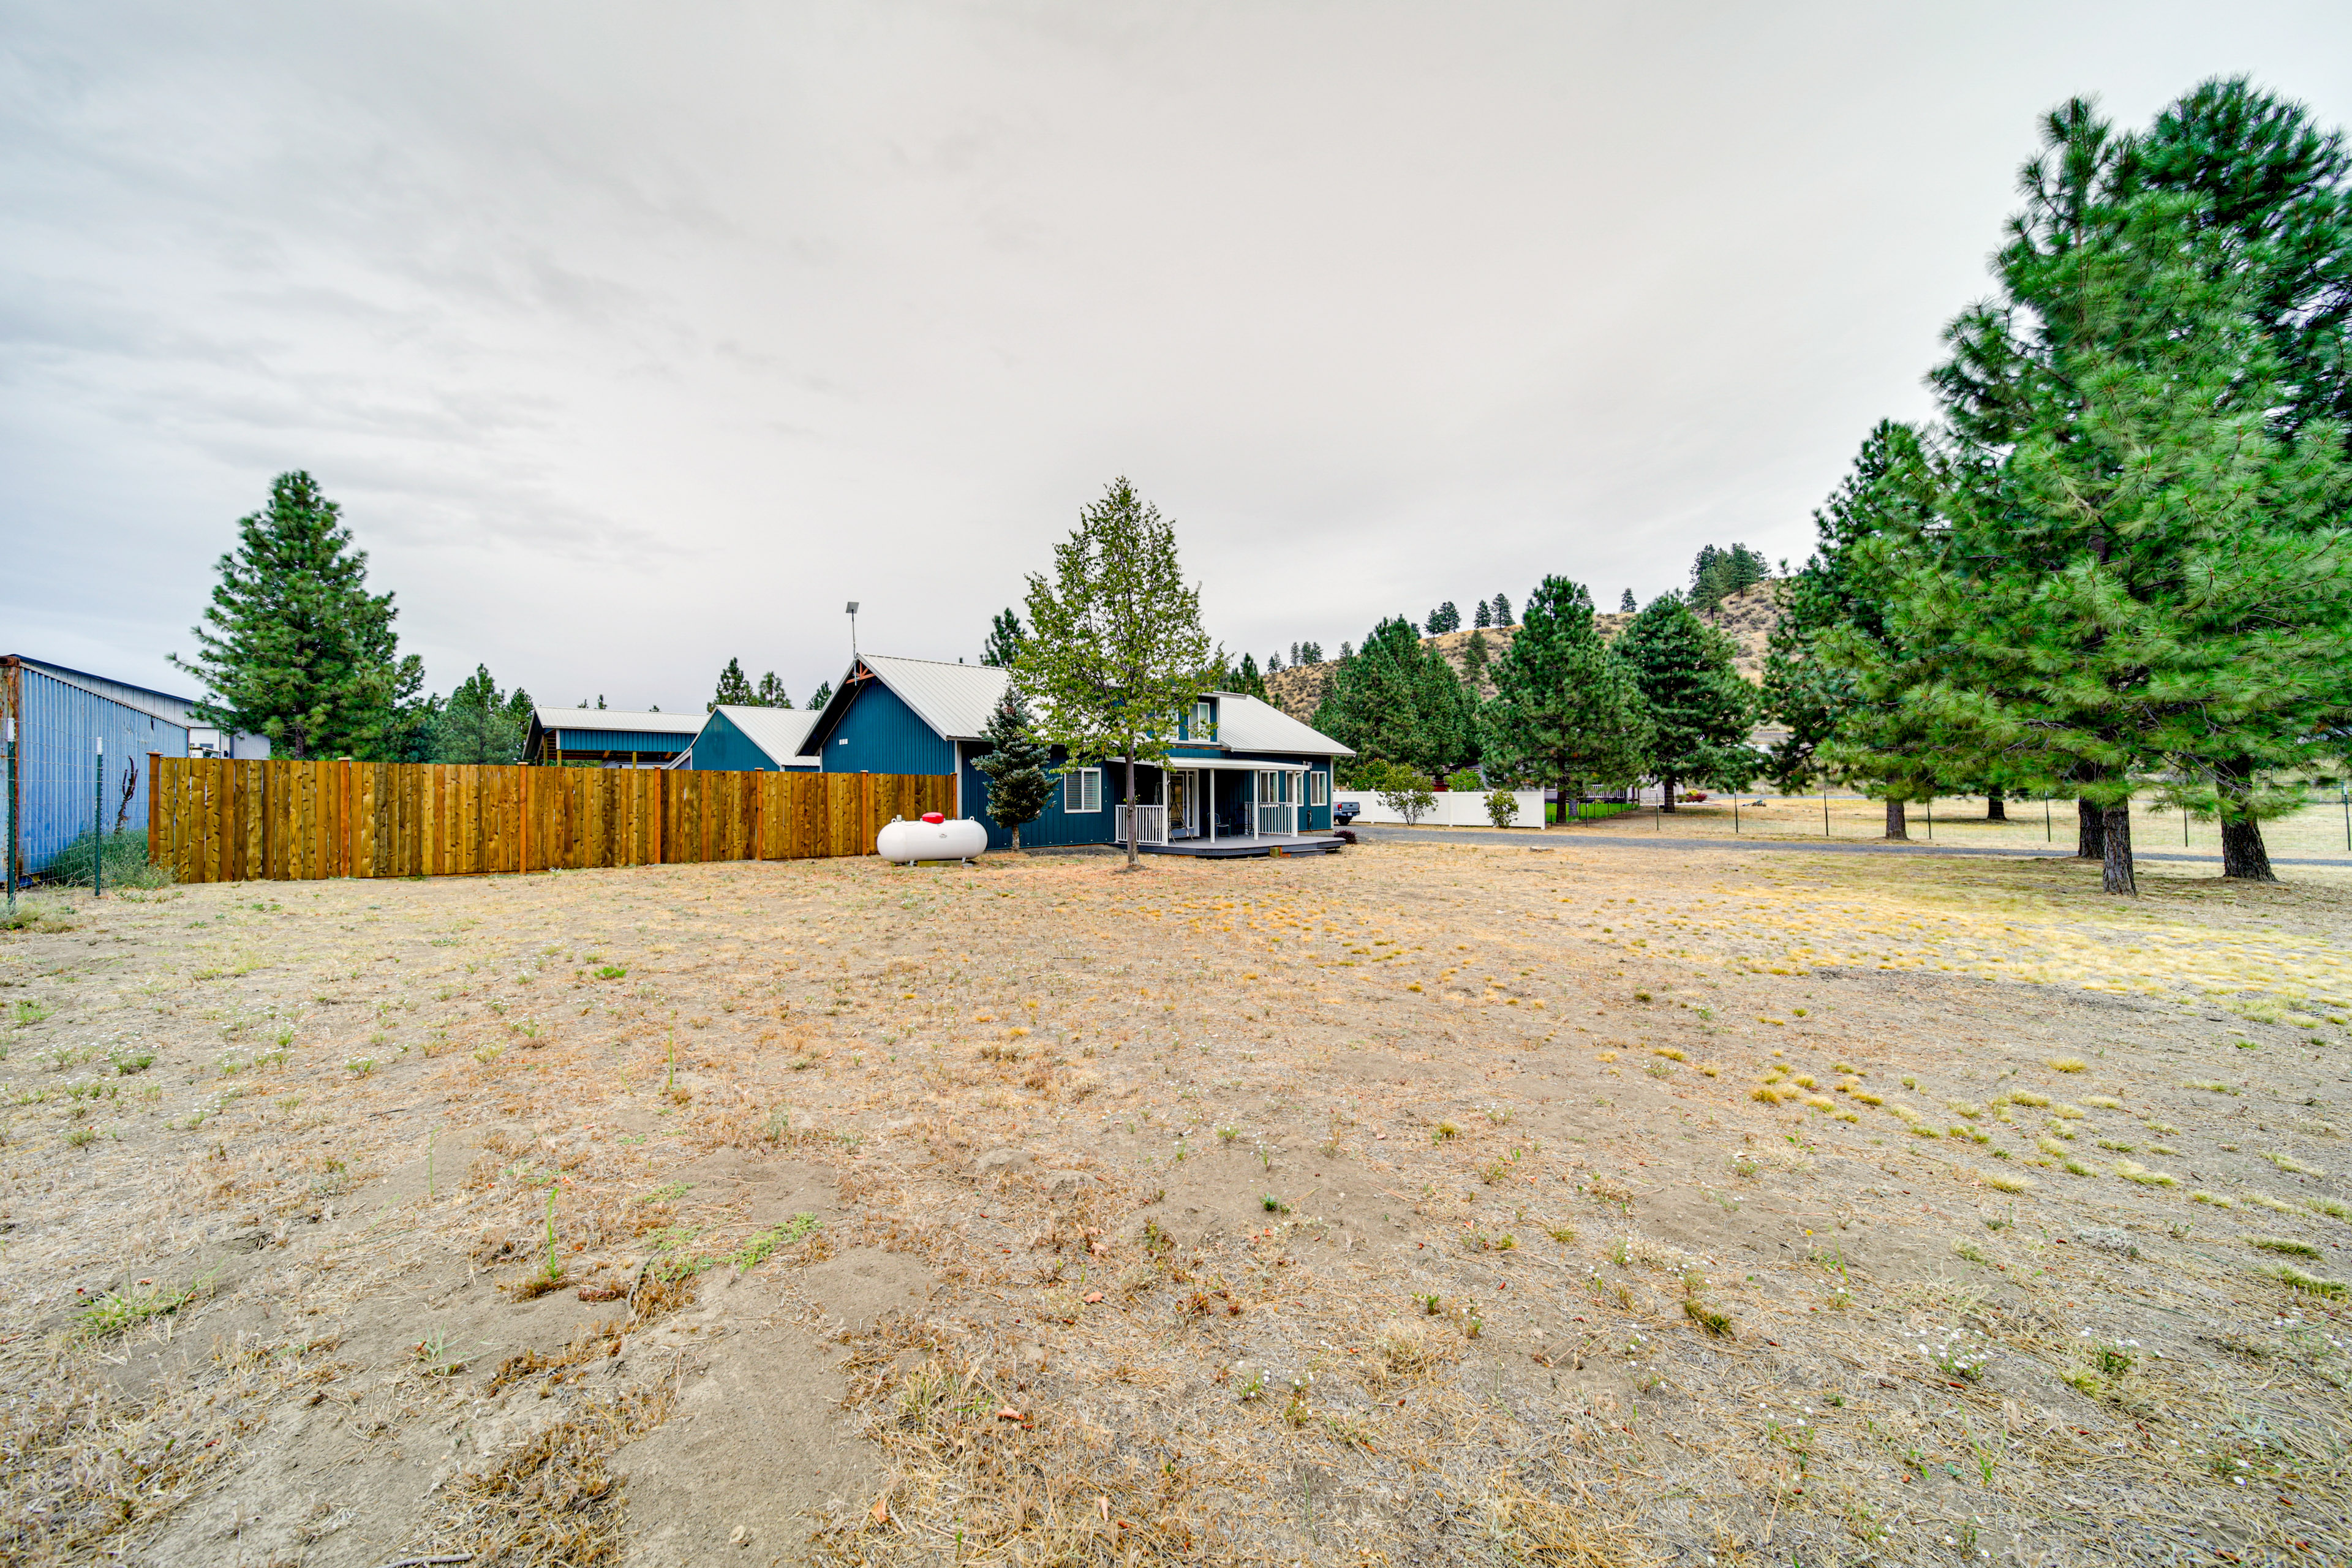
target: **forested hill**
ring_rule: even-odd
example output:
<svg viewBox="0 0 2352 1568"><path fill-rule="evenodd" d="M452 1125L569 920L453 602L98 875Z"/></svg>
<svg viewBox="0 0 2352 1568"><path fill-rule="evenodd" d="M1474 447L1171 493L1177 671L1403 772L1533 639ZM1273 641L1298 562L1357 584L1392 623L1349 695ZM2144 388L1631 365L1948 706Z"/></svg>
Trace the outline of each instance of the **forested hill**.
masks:
<svg viewBox="0 0 2352 1568"><path fill-rule="evenodd" d="M1701 618L1730 636L1736 647L1735 669L1750 682L1760 682L1767 644L1779 615L1779 581L1769 580L1728 594L1714 607L1698 611ZM1276 670L1265 678L1268 690L1280 709L1303 721L1310 721L1338 661L1328 660ZM1508 648L1515 628L1507 626L1449 632L1423 638L1423 645L1440 650L1459 672L1466 668L1472 637L1483 637L1490 662ZM1613 640L1632 616L1632 613L1612 612L1595 615L1596 625L1604 640ZM1482 696L1492 690L1482 682Z"/></svg>

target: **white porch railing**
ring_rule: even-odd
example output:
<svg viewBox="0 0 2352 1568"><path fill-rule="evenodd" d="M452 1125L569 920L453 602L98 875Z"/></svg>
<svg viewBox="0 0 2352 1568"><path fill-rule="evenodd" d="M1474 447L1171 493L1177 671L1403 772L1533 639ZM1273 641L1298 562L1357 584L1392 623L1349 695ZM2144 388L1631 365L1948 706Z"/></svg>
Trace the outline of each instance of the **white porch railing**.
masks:
<svg viewBox="0 0 2352 1568"><path fill-rule="evenodd" d="M1296 816L1297 808L1295 805L1260 803L1255 806L1257 837L1296 837Z"/></svg>
<svg viewBox="0 0 2352 1568"><path fill-rule="evenodd" d="M1167 807L1163 805L1146 805L1130 807L1122 804L1116 806L1115 842L1124 845L1129 842L1131 813L1135 829L1140 833L1139 843L1164 845L1168 842L1167 825Z"/></svg>

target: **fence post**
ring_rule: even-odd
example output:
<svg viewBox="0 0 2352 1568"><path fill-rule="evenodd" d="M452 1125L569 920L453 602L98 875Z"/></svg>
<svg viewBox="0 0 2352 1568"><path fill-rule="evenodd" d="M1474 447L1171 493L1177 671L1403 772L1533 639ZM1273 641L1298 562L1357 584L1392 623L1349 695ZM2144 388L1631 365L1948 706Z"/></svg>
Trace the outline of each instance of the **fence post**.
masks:
<svg viewBox="0 0 2352 1568"><path fill-rule="evenodd" d="M148 796L147 858L152 865L154 861L159 831L160 780L160 752L148 752Z"/></svg>

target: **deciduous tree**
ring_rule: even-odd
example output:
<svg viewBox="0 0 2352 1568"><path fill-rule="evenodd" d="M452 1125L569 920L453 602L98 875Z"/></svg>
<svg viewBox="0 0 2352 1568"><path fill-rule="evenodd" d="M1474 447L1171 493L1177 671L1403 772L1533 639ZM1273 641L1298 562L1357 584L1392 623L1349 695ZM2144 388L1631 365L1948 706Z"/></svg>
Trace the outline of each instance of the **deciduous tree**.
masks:
<svg viewBox="0 0 2352 1568"><path fill-rule="evenodd" d="M1136 763L1163 762L1208 673L1221 658L1200 623L1198 589L1183 582L1172 526L1121 477L1081 513L1079 524L1056 550L1054 574L1031 574L1026 601L1031 628L1012 666L1015 684L1035 710L1040 736L1063 748L1072 767L1119 759L1126 768L1122 799L1134 805ZM1137 864L1136 834L1129 834L1128 866Z"/></svg>

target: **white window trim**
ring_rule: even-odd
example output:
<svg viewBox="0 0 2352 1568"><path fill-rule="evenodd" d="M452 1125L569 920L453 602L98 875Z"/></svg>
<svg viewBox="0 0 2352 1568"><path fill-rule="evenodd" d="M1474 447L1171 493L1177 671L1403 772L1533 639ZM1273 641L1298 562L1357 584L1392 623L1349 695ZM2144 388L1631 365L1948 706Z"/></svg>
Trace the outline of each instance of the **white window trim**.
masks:
<svg viewBox="0 0 2352 1568"><path fill-rule="evenodd" d="M1329 805L1328 783L1330 777L1327 773L1318 770L1308 773L1308 805L1313 807L1321 807Z"/></svg>
<svg viewBox="0 0 2352 1568"><path fill-rule="evenodd" d="M1100 814L1102 807L1102 770L1098 768L1077 768L1065 773L1063 809L1066 815ZM1075 785L1080 804L1072 804L1072 792ZM1090 797L1092 804L1085 804Z"/></svg>

